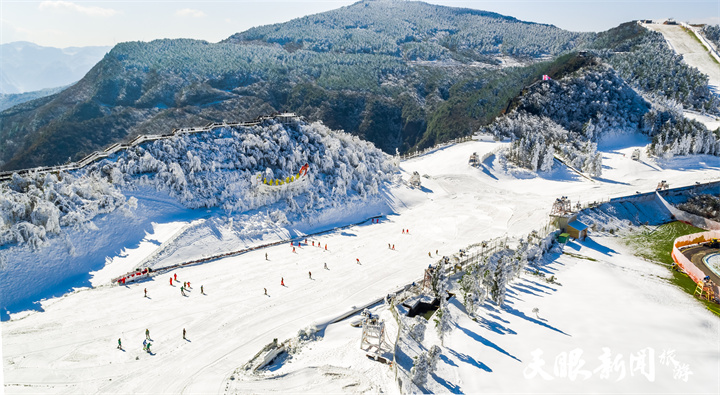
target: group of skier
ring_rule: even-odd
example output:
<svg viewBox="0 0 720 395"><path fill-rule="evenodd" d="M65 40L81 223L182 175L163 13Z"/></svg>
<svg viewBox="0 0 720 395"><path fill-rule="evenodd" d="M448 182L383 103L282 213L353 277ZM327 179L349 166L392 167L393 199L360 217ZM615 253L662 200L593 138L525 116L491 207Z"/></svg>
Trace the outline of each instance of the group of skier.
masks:
<svg viewBox="0 0 720 395"><path fill-rule="evenodd" d="M191 288L192 290L191 284L188 280L187 282L183 282L183 284L180 288L181 294L183 296L187 296L186 291L188 291L188 293ZM174 275L170 277L169 285L173 286L173 281L177 282L177 274L175 273ZM200 288L200 293L204 295L204 287L202 284ZM147 289L145 289L145 295L147 298Z"/></svg>
<svg viewBox="0 0 720 395"><path fill-rule="evenodd" d="M308 242L308 239L305 239L304 242L305 246L309 246L312 245L313 247L317 245L318 248L323 248L322 244L318 241L316 245L316 241L312 241ZM303 245L302 241L298 241L296 245L292 240L289 245L294 248L291 250L296 253L295 246L300 247ZM328 247L326 243L323 250L328 250ZM266 261L267 259L267 253L266 255Z"/></svg>
<svg viewBox="0 0 720 395"><path fill-rule="evenodd" d="M151 350L152 342L153 341L150 335L149 329L146 329L145 334L145 338L143 341L143 346L142 350L148 353L152 354ZM124 351L123 347L122 346L122 339L118 338L117 344L117 349ZM186 330L187 329L183 328L182 333L182 339L187 340L186 334Z"/></svg>

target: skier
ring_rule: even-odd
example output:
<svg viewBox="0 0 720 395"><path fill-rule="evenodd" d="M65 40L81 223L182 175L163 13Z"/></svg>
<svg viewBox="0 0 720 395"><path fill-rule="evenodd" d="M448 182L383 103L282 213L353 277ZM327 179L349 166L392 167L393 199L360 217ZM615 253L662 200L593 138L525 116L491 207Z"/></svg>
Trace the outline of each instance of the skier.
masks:
<svg viewBox="0 0 720 395"><path fill-rule="evenodd" d="M187 283L187 287L185 288L192 288L189 281Z"/></svg>
<svg viewBox="0 0 720 395"><path fill-rule="evenodd" d="M186 296L184 291L184 287L181 287L181 292L182 296Z"/></svg>
<svg viewBox="0 0 720 395"><path fill-rule="evenodd" d="M388 243L388 247L390 250L391 247L390 243Z"/></svg>
<svg viewBox="0 0 720 395"><path fill-rule="evenodd" d="M356 258L356 263L359 264L360 264L359 258Z"/></svg>
<svg viewBox="0 0 720 395"><path fill-rule="evenodd" d="M392 250L395 250L395 247L393 243L392 248Z"/></svg>
<svg viewBox="0 0 720 395"><path fill-rule="evenodd" d="M428 252L428 256L431 257L432 257L431 252Z"/></svg>
<svg viewBox="0 0 720 395"><path fill-rule="evenodd" d="M282 276L281 278L281 286L285 286L284 282L284 278Z"/></svg>
<svg viewBox="0 0 720 395"><path fill-rule="evenodd" d="M305 242L306 246L308 244L308 240L306 237Z"/></svg>
<svg viewBox="0 0 720 395"><path fill-rule="evenodd" d="M312 242L312 246L315 246L315 242L313 240Z"/></svg>
<svg viewBox="0 0 720 395"><path fill-rule="evenodd" d="M297 252L295 251L295 247L293 247L293 253Z"/></svg>
<svg viewBox="0 0 720 395"><path fill-rule="evenodd" d="M204 292L203 285L201 285L201 294L205 295L204 294Z"/></svg>
<svg viewBox="0 0 720 395"><path fill-rule="evenodd" d="M147 297L147 290L145 287L144 292L144 297Z"/></svg>
<svg viewBox="0 0 720 395"><path fill-rule="evenodd" d="M403 235L405 233L405 229L403 227L402 232Z"/></svg>
<svg viewBox="0 0 720 395"><path fill-rule="evenodd" d="M267 290L268 289L264 288L264 294L267 295Z"/></svg>
<svg viewBox="0 0 720 395"><path fill-rule="evenodd" d="M325 244L325 250L329 249L327 248L327 244Z"/></svg>
<svg viewBox="0 0 720 395"><path fill-rule="evenodd" d="M175 281L177 281L177 275L175 272L174 277Z"/></svg>
<svg viewBox="0 0 720 395"><path fill-rule="evenodd" d="M186 288L187 288L187 282L183 282L183 287Z"/></svg>
<svg viewBox="0 0 720 395"><path fill-rule="evenodd" d="M187 329L183 328L183 339L186 340L186 330Z"/></svg>
<svg viewBox="0 0 720 395"><path fill-rule="evenodd" d="M329 270L326 261L324 264L324 269Z"/></svg>
<svg viewBox="0 0 720 395"><path fill-rule="evenodd" d="M438 250L436 248L436 255L438 255Z"/></svg>
<svg viewBox="0 0 720 395"><path fill-rule="evenodd" d="M143 343L143 351L147 351L148 347L148 344L147 340L144 340Z"/></svg>
<svg viewBox="0 0 720 395"><path fill-rule="evenodd" d="M147 353L151 353L150 347L152 343L148 342L146 346L146 349Z"/></svg>
<svg viewBox="0 0 720 395"><path fill-rule="evenodd" d="M117 349L123 350L122 349L122 345L120 337L118 340L118 344Z"/></svg>
<svg viewBox="0 0 720 395"><path fill-rule="evenodd" d="M170 284L172 287L173 283L173 279L171 276L170 280Z"/></svg>
<svg viewBox="0 0 720 395"><path fill-rule="evenodd" d="M309 275L309 279L313 279L312 278L310 270L308 273Z"/></svg>
<svg viewBox="0 0 720 395"><path fill-rule="evenodd" d="M268 255L269 254L265 253L265 259L268 260Z"/></svg>
<svg viewBox="0 0 720 395"><path fill-rule="evenodd" d="M146 333L146 339L150 339L149 333L149 329L146 329L145 335Z"/></svg>

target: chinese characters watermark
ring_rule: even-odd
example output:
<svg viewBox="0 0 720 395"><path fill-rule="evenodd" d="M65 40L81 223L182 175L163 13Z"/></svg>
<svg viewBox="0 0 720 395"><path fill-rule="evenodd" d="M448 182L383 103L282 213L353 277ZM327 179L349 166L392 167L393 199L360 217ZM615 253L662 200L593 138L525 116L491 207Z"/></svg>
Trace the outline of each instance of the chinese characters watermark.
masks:
<svg viewBox="0 0 720 395"><path fill-rule="evenodd" d="M594 376L604 380L611 380L619 381L629 377L643 377L653 383L656 378L656 366L671 370L673 379L687 382L693 373L688 365L677 361L675 357L675 349L665 349L656 357L655 349L648 347L644 348L634 353L630 353L626 360L623 354L613 354L610 348L603 347L600 355L596 358L599 362L594 365L589 365L583 358L583 350L577 348L567 352L563 351L556 355L551 366L544 361L542 349L537 349L531 353L532 360L524 370L523 374L526 379L532 379L538 376L545 380L563 379L576 380L586 380Z"/></svg>

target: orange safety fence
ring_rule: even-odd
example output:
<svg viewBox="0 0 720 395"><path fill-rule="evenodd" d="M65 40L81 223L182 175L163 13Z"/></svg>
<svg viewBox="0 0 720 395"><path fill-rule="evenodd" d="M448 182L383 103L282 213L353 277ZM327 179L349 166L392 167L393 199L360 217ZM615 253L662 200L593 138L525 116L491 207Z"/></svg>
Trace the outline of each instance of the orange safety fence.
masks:
<svg viewBox="0 0 720 395"><path fill-rule="evenodd" d="M720 238L720 231L711 230L706 232L698 233L677 237L673 244L673 249L671 255L676 264L685 271L688 275L696 284L702 282L705 275L703 271L701 270L684 255L679 249L679 247L695 244L698 244L716 238Z"/></svg>

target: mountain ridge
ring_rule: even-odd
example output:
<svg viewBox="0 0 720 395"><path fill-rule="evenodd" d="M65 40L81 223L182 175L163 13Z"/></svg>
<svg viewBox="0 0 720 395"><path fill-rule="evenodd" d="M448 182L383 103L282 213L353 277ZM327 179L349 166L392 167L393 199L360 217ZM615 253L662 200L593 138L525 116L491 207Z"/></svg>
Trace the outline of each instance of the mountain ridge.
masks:
<svg viewBox="0 0 720 395"><path fill-rule="evenodd" d="M494 76L490 70L499 68L496 56L513 57L526 64L537 62L536 54L553 55L573 46L579 37L590 38L594 35L567 32L551 26L527 23L489 13L413 2L361 2L337 10L306 17L297 20L324 20L335 28L326 30L326 38L337 41L331 50L296 46L258 39L209 43L205 41L185 39L121 43L116 46L76 84L47 100L0 113L0 167L4 170L59 164L82 156L115 142L126 141L140 134L162 134L173 128L224 120L246 120L281 110L294 111L311 119L321 119L331 128L344 130L371 141L388 154L434 144L437 136L454 137L467 131L439 131L443 123L428 123L432 116L451 96L464 93L450 87L464 80L486 81L507 78L504 72ZM368 13L388 15L376 22L373 28L381 33L358 33L336 21L364 19ZM407 20L404 27L418 42L403 41L394 21ZM323 33L297 31L294 38L319 41ZM376 38L383 50L377 51L362 43L368 35ZM541 32L552 32L555 38L542 45L535 41ZM478 30L488 19L488 15L496 16L494 30ZM491 99L492 105L481 112L494 113L501 107ZM422 21L427 10L434 10L431 23ZM481 62L485 68L476 67L475 62ZM347 38L334 36L346 32ZM449 26L452 31L440 31Z"/></svg>

